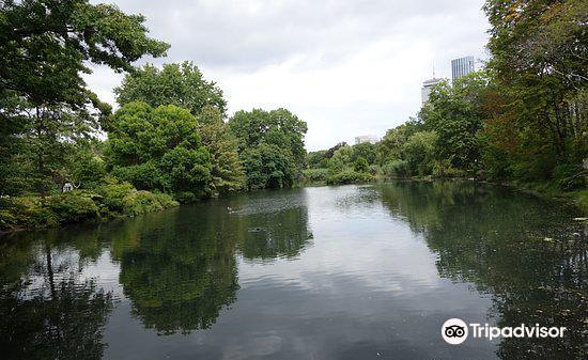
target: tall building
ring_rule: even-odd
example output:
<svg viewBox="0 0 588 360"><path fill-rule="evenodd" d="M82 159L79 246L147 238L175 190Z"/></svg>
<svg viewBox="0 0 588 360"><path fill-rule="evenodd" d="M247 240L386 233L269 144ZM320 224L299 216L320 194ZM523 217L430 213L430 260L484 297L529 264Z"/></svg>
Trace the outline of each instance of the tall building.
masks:
<svg viewBox="0 0 588 360"><path fill-rule="evenodd" d="M442 81L444 79L432 77L434 78L427 80L423 82L423 86L421 90L422 101L422 105L426 105L424 104L428 101L431 91L432 87Z"/></svg>
<svg viewBox="0 0 588 360"><path fill-rule="evenodd" d="M363 136L359 136L355 137L355 144L357 145L361 143L365 143L368 142L372 144L374 144L378 142L379 141L378 137L371 135L367 135Z"/></svg>
<svg viewBox="0 0 588 360"><path fill-rule="evenodd" d="M475 71L475 61L473 56L468 56L456 59L451 61L452 73L452 80L454 81L470 73Z"/></svg>

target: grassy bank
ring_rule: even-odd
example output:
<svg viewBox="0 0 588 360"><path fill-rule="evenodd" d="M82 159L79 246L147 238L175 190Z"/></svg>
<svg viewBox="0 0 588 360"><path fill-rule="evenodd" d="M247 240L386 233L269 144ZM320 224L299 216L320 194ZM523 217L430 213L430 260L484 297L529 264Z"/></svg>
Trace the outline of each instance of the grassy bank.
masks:
<svg viewBox="0 0 588 360"><path fill-rule="evenodd" d="M64 224L91 221L102 221L114 218L129 217L161 210L179 205L170 195L138 190L128 183L101 186L92 191L86 190L76 190L65 193L54 194L43 197L35 195L15 197L0 199L0 232L9 232L17 230L56 226Z"/></svg>

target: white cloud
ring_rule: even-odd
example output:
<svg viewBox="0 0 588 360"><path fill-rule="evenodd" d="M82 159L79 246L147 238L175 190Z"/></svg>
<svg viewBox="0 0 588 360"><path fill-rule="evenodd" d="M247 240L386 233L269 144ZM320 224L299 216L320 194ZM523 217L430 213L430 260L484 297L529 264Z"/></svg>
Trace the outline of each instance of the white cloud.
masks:
<svg viewBox="0 0 588 360"><path fill-rule="evenodd" d="M450 59L466 55L484 57L487 23L481 9L483 0L475 0L391 2L382 0L362 1L327 1L318 3L310 0L265 1L259 0L245 2L224 0L148 2L136 0L121 0L116 3L125 12L145 14L152 36L169 42L172 46L167 59L155 59L157 63L190 60L200 66L206 78L216 81L224 91L231 112L241 109L287 107L309 124L306 142L309 150L329 147L340 141L351 142L355 136L370 134L382 136L388 128L398 125L419 111L421 82L431 76L434 61L438 76L450 76ZM111 89L120 83L121 77L102 69L87 78L90 86L106 101L114 102Z"/></svg>

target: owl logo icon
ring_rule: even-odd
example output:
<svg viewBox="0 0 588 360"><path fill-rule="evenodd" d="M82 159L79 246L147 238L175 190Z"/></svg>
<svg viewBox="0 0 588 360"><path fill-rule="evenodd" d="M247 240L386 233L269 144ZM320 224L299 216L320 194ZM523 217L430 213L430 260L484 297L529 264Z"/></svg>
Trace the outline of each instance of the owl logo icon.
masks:
<svg viewBox="0 0 588 360"><path fill-rule="evenodd" d="M453 345L457 345L463 343L467 339L468 335L468 327L466 323L462 320L457 318L453 318L446 321L442 326L441 330L441 334L444 340L448 343Z"/></svg>

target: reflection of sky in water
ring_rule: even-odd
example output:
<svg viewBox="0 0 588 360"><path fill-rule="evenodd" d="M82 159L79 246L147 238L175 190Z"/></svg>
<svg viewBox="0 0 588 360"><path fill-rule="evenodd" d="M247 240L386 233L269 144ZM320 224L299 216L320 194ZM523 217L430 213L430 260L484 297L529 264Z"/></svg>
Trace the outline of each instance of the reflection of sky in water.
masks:
<svg viewBox="0 0 588 360"><path fill-rule="evenodd" d="M115 307L109 316L103 338L105 359L338 359L370 359L495 358L499 341L469 340L459 347L447 346L440 337L440 326L448 318L459 317L468 322L500 322L492 291L477 292L480 285L440 276L440 271L493 272L492 266L509 266L502 258L485 257L486 265L475 257L481 254L467 250L497 246L486 233L507 223L508 218L502 218L481 228L464 226L465 216L449 222L430 208L439 198L429 191L408 201L395 191L385 200L381 188L373 186L342 186L253 193L182 208L179 212L159 215L104 226L103 241L100 252L95 257L80 259L78 250L70 246L56 246L51 251L54 268L67 269L55 276L75 276L79 281L92 280L115 298ZM144 286L154 279L172 279L147 271L153 263L162 272L172 269L178 272L177 284L161 284L153 293L167 299L159 290L188 288L204 278L204 289L227 286L232 277L239 285L234 303L221 298L218 311L211 311L213 324L210 329L160 336L155 329L147 329L136 308L137 295L144 302L143 311L162 299L145 299L152 289ZM28 279L30 290L45 286L42 266ZM443 264L448 255L460 256L463 244L464 259L481 268L467 268L473 264ZM464 237L455 243L445 237L429 238L433 223L435 230ZM126 270L128 284L139 281L140 287L123 289L121 269ZM123 231L126 237L115 247L108 237ZM32 248L39 260L46 255L42 243ZM543 217L535 210L529 215L512 214L526 220ZM467 211L480 211L477 204L468 204ZM498 252L508 254L512 249L509 244ZM187 306L206 306L201 302L187 302ZM255 251L265 251L263 260L256 256ZM175 301L189 295L180 291ZM211 292L205 296L216 296L220 292ZM535 200L524 200L537 207ZM124 253L133 255L123 261ZM554 226L546 231L559 231ZM250 231L259 227L259 233ZM496 269L508 273L509 269Z"/></svg>
<svg viewBox="0 0 588 360"><path fill-rule="evenodd" d="M415 358L430 358L444 354L448 356L455 353L441 344L438 333L440 325L447 317L459 315L474 321L484 321L491 301L482 297L467 284L454 284L439 277L435 264L436 256L429 250L421 237L413 233L405 222L390 216L373 189L350 187L305 189L292 197L260 199L235 210L237 216L268 214L302 206L307 208L309 221L308 228L313 233L312 245L293 258L280 258L262 264L238 258L238 275L241 288L237 294L237 302L224 310L211 330L194 332L186 337L154 337L152 332L141 331L141 323L128 318L128 304L116 309L107 334L110 346L106 353L132 359L166 356L182 358L194 354L207 358L232 359L302 359ZM493 358L494 344L474 342L461 348L460 354L481 355L485 358ZM136 347L142 348L137 355ZM134 324L129 332L129 323Z"/></svg>

